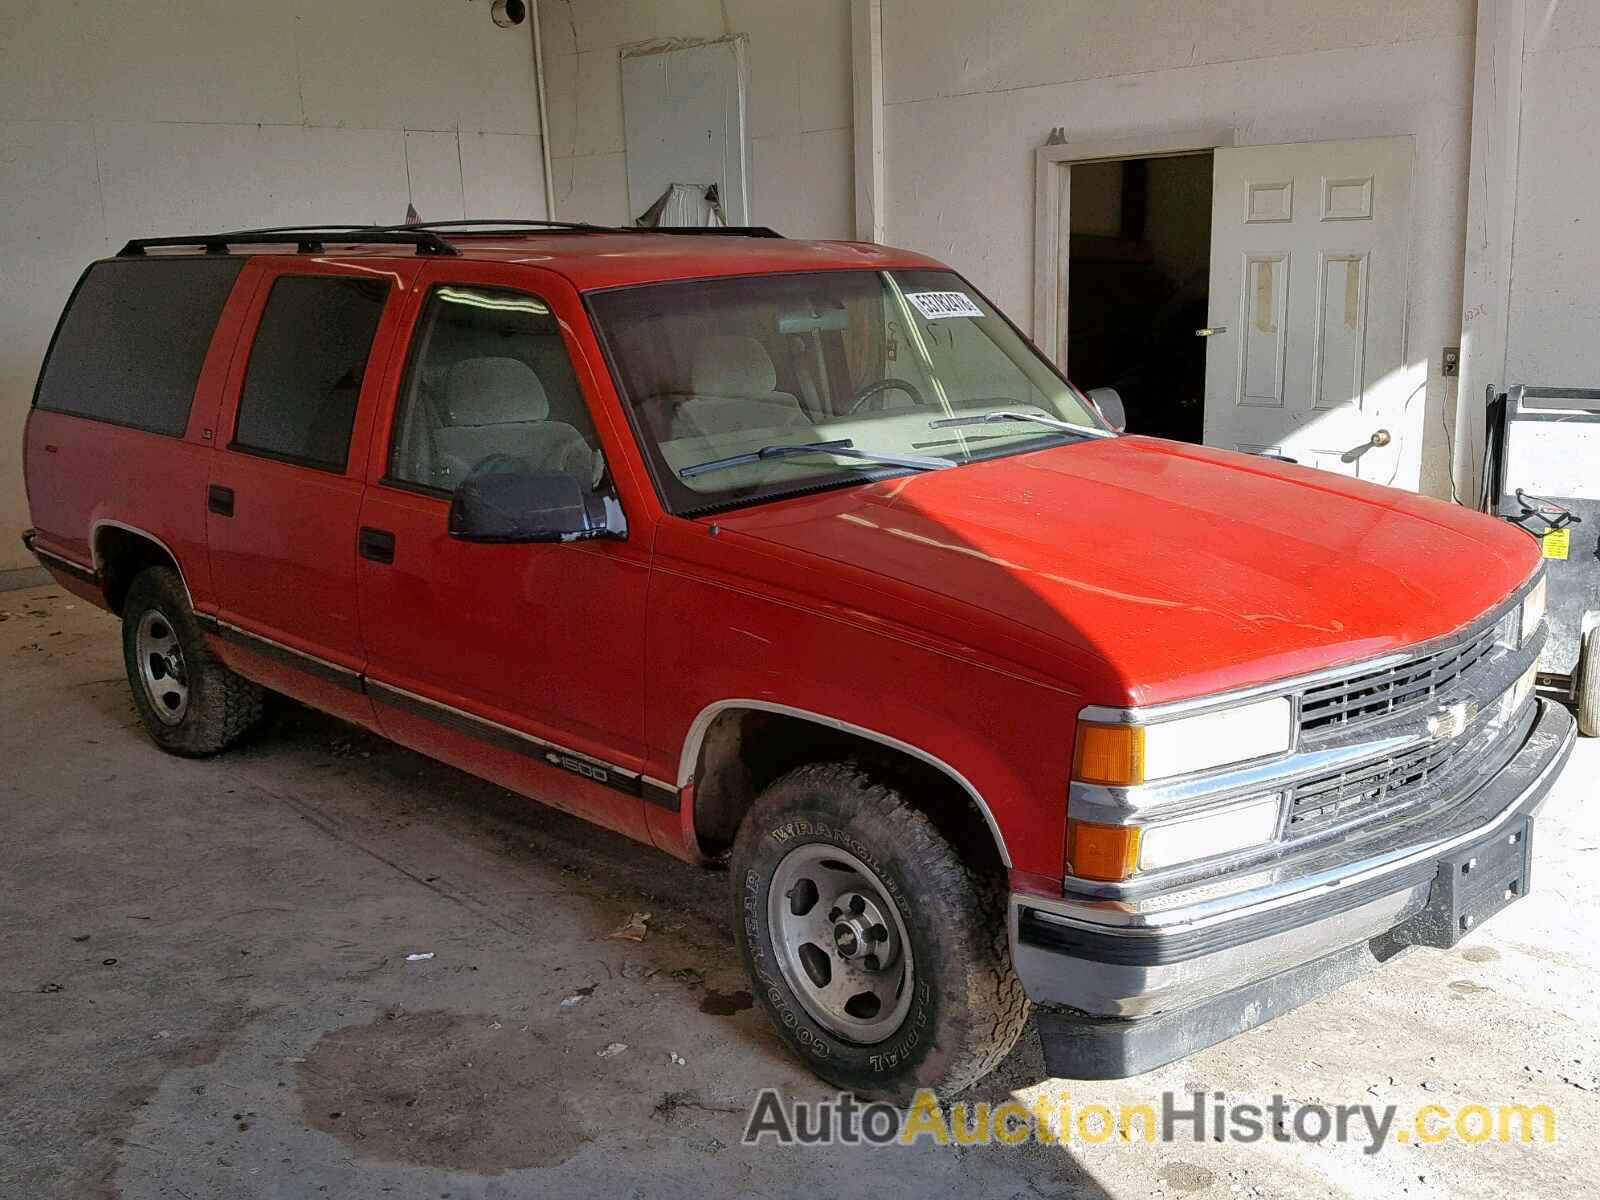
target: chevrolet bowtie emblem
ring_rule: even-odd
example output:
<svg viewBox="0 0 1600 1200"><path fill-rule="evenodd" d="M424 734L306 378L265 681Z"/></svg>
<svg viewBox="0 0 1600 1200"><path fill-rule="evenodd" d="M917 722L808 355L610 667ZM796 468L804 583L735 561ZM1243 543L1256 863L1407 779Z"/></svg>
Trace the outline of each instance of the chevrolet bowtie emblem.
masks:
<svg viewBox="0 0 1600 1200"><path fill-rule="evenodd" d="M1479 706L1476 701L1469 700L1459 702L1442 709L1427 719L1427 728L1430 735L1438 740L1450 740L1458 736L1471 724L1478 714Z"/></svg>

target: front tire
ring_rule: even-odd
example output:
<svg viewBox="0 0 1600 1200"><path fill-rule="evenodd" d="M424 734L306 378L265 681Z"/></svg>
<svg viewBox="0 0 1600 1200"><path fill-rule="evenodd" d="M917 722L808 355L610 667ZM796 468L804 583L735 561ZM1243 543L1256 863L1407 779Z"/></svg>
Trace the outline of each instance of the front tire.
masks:
<svg viewBox="0 0 1600 1200"><path fill-rule="evenodd" d="M741 826L732 857L737 942L755 986L781 1038L823 1080L867 1098L904 1102L924 1086L952 1096L990 1072L1014 1046L1026 1024L1030 1006L1009 960L1005 884L964 861L928 818L894 791L847 764L812 764L787 774L765 789Z"/></svg>
<svg viewBox="0 0 1600 1200"><path fill-rule="evenodd" d="M1583 639L1578 667L1577 694L1577 722L1579 730L1586 737L1600 736L1600 625L1588 630Z"/></svg>
<svg viewBox="0 0 1600 1200"><path fill-rule="evenodd" d="M235 742L261 719L263 689L226 668L208 646L191 610L181 578L170 568L152 567L141 572L130 585L123 607L123 650L133 702L151 738L165 751L190 758L215 754Z"/></svg>

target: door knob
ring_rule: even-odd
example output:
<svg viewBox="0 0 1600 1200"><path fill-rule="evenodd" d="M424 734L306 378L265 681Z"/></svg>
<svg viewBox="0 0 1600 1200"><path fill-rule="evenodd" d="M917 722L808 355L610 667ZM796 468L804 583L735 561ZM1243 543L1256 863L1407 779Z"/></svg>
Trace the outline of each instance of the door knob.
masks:
<svg viewBox="0 0 1600 1200"><path fill-rule="evenodd" d="M1371 436L1369 440L1371 446L1376 448L1387 446L1392 440L1390 432L1386 429L1378 429Z"/></svg>
<svg viewBox="0 0 1600 1200"><path fill-rule="evenodd" d="M1204 338L1216 336L1227 332L1227 326L1223 325L1206 327L1195 330L1196 336Z"/></svg>

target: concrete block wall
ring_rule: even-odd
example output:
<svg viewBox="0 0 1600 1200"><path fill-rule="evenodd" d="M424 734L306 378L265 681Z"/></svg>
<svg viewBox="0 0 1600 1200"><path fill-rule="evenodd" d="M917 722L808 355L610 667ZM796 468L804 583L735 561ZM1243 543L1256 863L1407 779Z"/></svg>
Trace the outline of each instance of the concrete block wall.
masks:
<svg viewBox="0 0 1600 1200"><path fill-rule="evenodd" d="M1399 135L1416 139L1406 308L1409 402L1395 432L1421 444L1420 474L1394 482L1449 497L1457 384L1441 371L1442 350L1460 344L1478 2L1528 6L1505 379L1600 386L1600 287L1592 279L1600 254L1600 224L1590 212L1600 188L1600 156L1585 150L1600 119L1600 6L1589 0L1220 0L1011 0L1001 6L958 0L883 0L885 240L939 255L969 275L1026 328L1032 318L1033 151L1058 124L1070 140L1098 141L1159 133L1224 132L1239 146ZM551 134L559 215L615 221L627 218L616 48L642 40L748 35L750 48L755 218L796 236L852 237L849 5L842 0L792 6L749 0L540 0L550 55Z"/></svg>
<svg viewBox="0 0 1600 1200"><path fill-rule="evenodd" d="M352 0L105 0L89 6L40 3L12 6L0 94L0 571L29 564L16 539L25 521L19 435L39 361L61 304L83 263L133 235L303 220L399 219L409 201L425 216L546 216L530 31L494 28L484 0L399 0L377 7ZM1074 141L1224 129L1237 145L1411 134L1416 144L1407 328L1413 395L1404 435L1423 439L1422 489L1449 495L1448 429L1455 383L1439 375L1439 350L1460 340L1477 5L1471 0L1214 0L1007 0L882 0L886 240L930 251L965 271L1026 327L1033 293L1033 151L1057 125ZM546 44L549 125L557 217L619 223L628 221L618 49L640 43L743 35L747 39L754 219L796 236L854 236L851 0L538 0ZM1600 240L1591 197L1600 193L1600 156L1589 150L1600 115L1600 7L1587 0L1479 0L1528 5L1506 345L1506 380L1600 385L1600 289L1592 281Z"/></svg>
<svg viewBox="0 0 1600 1200"><path fill-rule="evenodd" d="M1521 123L1511 263L1505 382L1600 388L1600 165L1600 5L1589 0L1546 0L1530 5L1525 29Z"/></svg>
<svg viewBox="0 0 1600 1200"><path fill-rule="evenodd" d="M744 34L749 74L747 110L752 146L752 213L754 222L771 225L789 236L838 238L853 236L851 27L849 0L809 0L805 3L775 3L770 0L539 0L546 55L551 147L557 212L560 217L623 224L639 214L628 213L619 48L640 43L704 40Z"/></svg>
<svg viewBox="0 0 1600 1200"><path fill-rule="evenodd" d="M1400 435L1423 440L1421 487L1430 493L1449 495L1449 461L1442 416L1455 407L1454 381L1440 376L1440 349L1458 342L1475 31L1473 0L1343 0L1219 0L1203 5L1164 0L1021 0L996 7L957 0L884 0L888 240L928 250L969 274L1025 328L1032 317L1034 149L1059 125L1070 141L1100 141L1158 133L1227 132L1237 146L1412 134L1415 142L1407 333L1411 402Z"/></svg>
<svg viewBox="0 0 1600 1200"><path fill-rule="evenodd" d="M86 5L33 2L7 6L4 67L0 75L0 570L33 564L18 541L26 516L20 465L21 430L38 367L61 306L83 265L133 236L309 221L402 220L409 201L426 217L545 215L532 48L528 28L501 30L490 22L486 0L403 0L379 6L344 0L245 3L238 0L106 0Z"/></svg>

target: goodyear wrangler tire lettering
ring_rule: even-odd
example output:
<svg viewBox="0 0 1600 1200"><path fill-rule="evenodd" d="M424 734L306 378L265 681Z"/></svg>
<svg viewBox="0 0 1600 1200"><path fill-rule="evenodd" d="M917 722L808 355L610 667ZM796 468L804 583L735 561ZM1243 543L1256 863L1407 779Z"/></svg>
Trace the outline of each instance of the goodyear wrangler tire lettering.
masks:
<svg viewBox="0 0 1600 1200"><path fill-rule="evenodd" d="M819 1058L826 1058L831 1051L827 1044L816 1040L808 1029L802 1025L801 1018L789 1008L786 996L780 984L758 962L752 962L749 967L756 992L766 999L781 1022ZM759 926L755 915L760 902L761 878L757 872L749 871L745 877L742 900L745 927L750 944L759 946ZM762 952L757 957L764 961L766 953Z"/></svg>
<svg viewBox="0 0 1600 1200"><path fill-rule="evenodd" d="M1020 1036L1030 1010L1011 966L1005 937L1005 882L962 861L955 849L908 799L848 764L813 764L795 770L768 786L747 816L732 851L735 932L756 992L782 1040L824 1080L872 1099L907 1100L921 1086L952 1094L992 1070ZM819 1007L816 993L827 985L809 977L817 956L798 974L792 938L802 937L828 958L828 979L869 929L875 939L892 923L909 965L897 990L872 993L895 1001L882 1020L852 1012L853 1021L840 1021L837 1011ZM847 883L842 892L861 899L860 910L843 903L818 911L808 889L834 888L833 870ZM847 976L858 983L863 974L881 984L870 968ZM876 1036L848 1036L863 1027Z"/></svg>
<svg viewBox="0 0 1600 1200"><path fill-rule="evenodd" d="M907 1023L916 1026L893 1050L877 1055L871 1056L868 1063L876 1070L888 1070L897 1065L901 1059L912 1051L921 1040L923 1027L926 1025L929 1014L928 1004L929 990L926 982L918 985L917 1001Z"/></svg>

